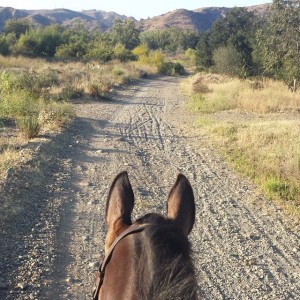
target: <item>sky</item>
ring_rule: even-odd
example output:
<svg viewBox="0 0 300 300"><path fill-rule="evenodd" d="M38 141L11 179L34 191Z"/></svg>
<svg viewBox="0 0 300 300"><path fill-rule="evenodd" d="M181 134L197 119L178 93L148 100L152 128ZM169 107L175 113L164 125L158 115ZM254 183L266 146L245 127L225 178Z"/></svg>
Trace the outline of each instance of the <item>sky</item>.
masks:
<svg viewBox="0 0 300 300"><path fill-rule="evenodd" d="M107 11L113 11L119 14L127 16L131 16L137 19L146 18L160 15L176 9L184 8L191 10L204 7L210 7L214 6L221 7L248 6L272 2L269 0L229 0L225 1L217 0L205 0L201 1L197 0L149 0L145 1L141 0L65 0L50 0L46 1L40 0L0 0L0 6L5 7L7 6L19 9L45 9L64 8L79 11L93 9Z"/></svg>

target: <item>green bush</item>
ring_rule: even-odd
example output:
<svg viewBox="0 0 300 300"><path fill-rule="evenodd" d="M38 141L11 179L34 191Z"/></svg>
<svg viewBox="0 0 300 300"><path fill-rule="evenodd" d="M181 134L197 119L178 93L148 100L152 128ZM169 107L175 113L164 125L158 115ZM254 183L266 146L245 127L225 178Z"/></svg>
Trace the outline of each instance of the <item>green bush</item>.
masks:
<svg viewBox="0 0 300 300"><path fill-rule="evenodd" d="M59 84L59 81L57 76L55 72L51 71L50 72L43 74L39 74L34 72L28 73L20 73L22 74L16 76L13 82L13 87L20 90L24 90L29 92L32 96L39 97L43 92L44 91L50 89L51 87Z"/></svg>
<svg viewBox="0 0 300 300"><path fill-rule="evenodd" d="M97 41L95 42L90 44L86 54L84 57L88 59L95 59L99 60L103 62L107 62L111 60L112 60L114 53L112 48L110 44L104 41Z"/></svg>
<svg viewBox="0 0 300 300"><path fill-rule="evenodd" d="M5 36L0 36L0 54L5 56L10 54L9 43L8 44L7 40Z"/></svg>
<svg viewBox="0 0 300 300"><path fill-rule="evenodd" d="M113 54L115 58L120 60L122 62L129 61L127 60L131 60L135 57L131 54L131 51L125 48L126 47L122 44L118 43L114 46L113 50Z"/></svg>
<svg viewBox="0 0 300 300"><path fill-rule="evenodd" d="M184 75L185 71L183 66L179 63L168 62L164 62L159 68L159 72L162 74L172 76L177 76Z"/></svg>
<svg viewBox="0 0 300 300"><path fill-rule="evenodd" d="M217 49L213 52L213 56L214 66L213 68L215 72L229 75L242 77L244 73L243 62L241 54L232 46L228 46L224 47L221 47Z"/></svg>
<svg viewBox="0 0 300 300"><path fill-rule="evenodd" d="M30 116L38 114L39 111L42 104L41 100L34 97L27 91L14 91L9 93L1 95L0 102L0 115L4 117L15 118L26 116Z"/></svg>

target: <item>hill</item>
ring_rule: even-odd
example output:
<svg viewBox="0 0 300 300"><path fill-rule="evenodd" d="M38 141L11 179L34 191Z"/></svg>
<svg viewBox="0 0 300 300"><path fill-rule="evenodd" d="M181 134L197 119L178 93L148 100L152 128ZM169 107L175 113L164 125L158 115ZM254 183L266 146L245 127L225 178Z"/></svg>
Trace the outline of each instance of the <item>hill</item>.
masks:
<svg viewBox="0 0 300 300"><path fill-rule="evenodd" d="M8 19L24 18L28 19L38 26L44 26L54 24L59 24L65 26L73 26L80 23L90 30L100 29L105 31L111 28L115 19L119 19L123 20L129 17L112 12L108 12L96 10L89 10L78 12L66 9L42 10L30 10L16 9L9 7L0 7L0 30L1 32L5 23ZM132 18L140 30L152 30L163 29L173 27L190 30L199 31L203 31L208 30L217 19L224 17L231 8L221 7L210 7L206 8L201 8L194 10L178 9L152 18L142 19L139 21ZM255 14L262 15L266 14L270 8L270 4L262 4L264 5L259 5L247 7L248 11L254 12Z"/></svg>
<svg viewBox="0 0 300 300"><path fill-rule="evenodd" d="M5 23L8 19L26 18L33 22L36 25L41 26L45 26L53 24L59 24L65 26L72 26L78 23L82 24L86 27L91 30L95 29L106 30L112 27L113 23L115 19L119 19L123 20L129 17L112 12L99 11L95 10L90 10L79 12L74 11L66 9L42 10L28 10L16 9L9 7L0 7L0 31L2 30Z"/></svg>

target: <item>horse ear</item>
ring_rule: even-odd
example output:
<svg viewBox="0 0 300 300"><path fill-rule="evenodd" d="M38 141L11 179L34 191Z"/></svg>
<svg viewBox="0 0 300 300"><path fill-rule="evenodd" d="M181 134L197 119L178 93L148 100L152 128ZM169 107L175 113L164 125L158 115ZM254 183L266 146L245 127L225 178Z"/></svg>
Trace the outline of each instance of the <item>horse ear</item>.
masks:
<svg viewBox="0 0 300 300"><path fill-rule="evenodd" d="M183 174L179 174L175 183L171 189L168 197L167 210L167 217L174 220L177 225L183 230L184 234L188 235L191 231L193 227L195 219L195 205L193 191L189 181Z"/></svg>
<svg viewBox="0 0 300 300"><path fill-rule="evenodd" d="M123 227L127 225L131 225L131 215L134 205L134 195L126 170L118 175L116 177L112 183L107 201L106 208L106 222L108 227L108 231L112 232L116 232L120 226Z"/></svg>

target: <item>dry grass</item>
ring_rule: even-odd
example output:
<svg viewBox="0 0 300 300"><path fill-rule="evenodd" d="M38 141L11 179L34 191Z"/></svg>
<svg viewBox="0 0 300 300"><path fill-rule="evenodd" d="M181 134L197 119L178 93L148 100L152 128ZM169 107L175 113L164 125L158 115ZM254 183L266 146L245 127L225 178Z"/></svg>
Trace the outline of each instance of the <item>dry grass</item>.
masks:
<svg viewBox="0 0 300 300"><path fill-rule="evenodd" d="M280 82L265 80L259 83L210 74L200 74L184 84L186 92L190 86L189 92L191 99L188 105L188 109L199 112L197 124L201 130L210 135L214 144L225 156L236 169L249 177L262 188L268 197L273 199L288 212L299 220L300 214L300 93L292 93ZM195 81L197 85L205 85L210 91L195 94Z"/></svg>
<svg viewBox="0 0 300 300"><path fill-rule="evenodd" d="M239 79L225 76L210 74L200 74L190 80L190 85L192 88L193 94L194 110L198 110L202 112L214 112L222 110L234 109L238 109L249 112L253 112L263 114L267 113L286 112L300 111L300 91L296 93L290 93L284 84L280 82L266 79L260 82L250 81L243 81Z"/></svg>
<svg viewBox="0 0 300 300"><path fill-rule="evenodd" d="M90 98L104 99L108 97L113 87L127 83L149 74L153 74L158 70L154 67L135 62L122 63L118 61L113 61L106 64L101 64L97 61L83 62L73 62L51 61L21 57L6 57L0 56L0 177L4 178L7 169L16 167L21 158L18 150L26 143L26 139L34 138L41 133L52 131L57 131L74 117L74 111L72 107L72 100L80 97L81 101ZM10 120L10 124L7 128L6 120ZM14 124L13 129L10 125Z"/></svg>

